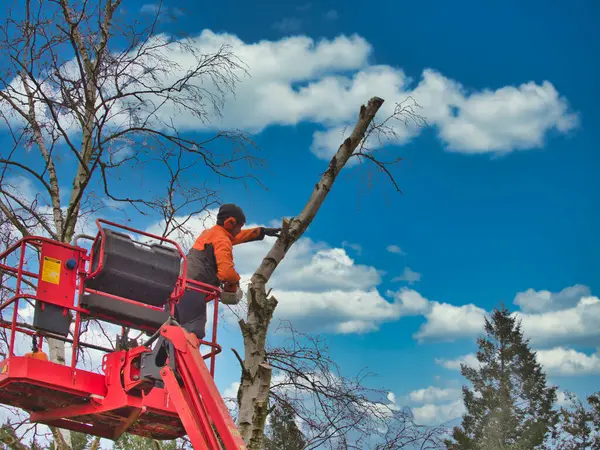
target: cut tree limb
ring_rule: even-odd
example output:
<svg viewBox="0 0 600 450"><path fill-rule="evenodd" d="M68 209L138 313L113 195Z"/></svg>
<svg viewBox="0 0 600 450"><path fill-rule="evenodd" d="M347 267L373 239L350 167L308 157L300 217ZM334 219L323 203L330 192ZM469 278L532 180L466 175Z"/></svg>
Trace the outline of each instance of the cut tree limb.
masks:
<svg viewBox="0 0 600 450"><path fill-rule="evenodd" d="M250 450L259 450L263 448L264 430L269 407L270 386L272 371L266 360L266 339L269 325L278 301L272 296L267 295L266 285L292 245L302 236L315 217L332 187L338 175L361 142L365 139L370 125L385 100L373 96L366 105L361 106L358 119L351 134L342 144L329 163L328 167L315 187L308 201L300 214L289 221L284 220L282 233L263 260L251 279L248 289L248 308L246 321L240 320L239 324L244 338L245 356L243 363L240 387L238 391L238 424L241 435Z"/></svg>

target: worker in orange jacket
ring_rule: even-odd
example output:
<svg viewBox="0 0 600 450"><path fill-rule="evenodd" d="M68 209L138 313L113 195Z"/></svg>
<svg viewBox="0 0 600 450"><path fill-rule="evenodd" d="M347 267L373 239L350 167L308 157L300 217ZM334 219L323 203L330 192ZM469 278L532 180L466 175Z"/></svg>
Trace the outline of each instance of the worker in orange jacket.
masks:
<svg viewBox="0 0 600 450"><path fill-rule="evenodd" d="M233 245L262 240L267 236L278 237L282 228L272 228L258 227L242 230L246 222L246 218L241 208L233 204L224 204L219 209L216 225L203 231L198 237L187 255L187 278L222 288L224 296L234 296L235 300L226 303L238 303L241 299L243 294L239 286L240 277L235 268L233 257ZM206 317L206 303L204 294L194 291L187 291L176 306L176 319L186 330L195 334L199 339L203 339L205 335Z"/></svg>

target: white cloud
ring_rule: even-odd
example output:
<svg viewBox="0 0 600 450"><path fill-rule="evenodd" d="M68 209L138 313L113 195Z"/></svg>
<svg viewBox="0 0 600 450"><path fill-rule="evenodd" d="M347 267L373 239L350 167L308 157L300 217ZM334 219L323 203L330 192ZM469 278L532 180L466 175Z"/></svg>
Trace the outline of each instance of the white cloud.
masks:
<svg viewBox="0 0 600 450"><path fill-rule="evenodd" d="M506 152L522 149L543 147L547 134L554 130L564 134L578 126L578 117L570 111L567 100L560 95L548 80L539 84L529 81L516 86L501 86L495 89L470 89L432 69L425 69L416 85L400 68L369 64L374 49L364 38L354 35L316 41L305 36L288 37L275 41L244 42L235 35L205 30L190 40L198 52L204 54L213 53L226 43L247 66L252 77L243 77L237 87L235 97L229 96L225 104L223 121L214 118L211 125L202 125L192 114L174 114L173 105L167 103L155 116L162 120L172 119L180 130L202 130L207 126L216 128L231 127L257 132L271 125L295 125L303 121L323 125L323 129L315 131L312 151L321 158L328 158L338 147L350 129L342 133L344 127L353 125L360 105L376 94L386 100L379 114L380 120L390 115L398 103L411 96L423 107L418 110L437 131L448 150L467 153ZM196 61L189 53L171 45L167 49L175 73L165 77L164 82L173 81ZM420 133L421 128L399 124L394 128L398 135L396 143L405 142ZM297 21L287 20L283 28L297 27ZM206 82L203 87L212 91L210 83ZM61 94L49 92L57 98Z"/></svg>
<svg viewBox="0 0 600 450"><path fill-rule="evenodd" d="M280 288L291 291L298 290L313 292L322 292L326 290L356 291L358 290L367 291L381 282L380 272L373 267L358 264L341 248L325 248L306 239L297 248L293 248L278 269L282 271L276 274L271 285L275 288Z"/></svg>
<svg viewBox="0 0 600 450"><path fill-rule="evenodd" d="M538 361L545 369L549 375L573 376L576 375L596 375L600 374L600 358L598 354L587 355L587 354L563 347L557 347L549 350L539 350L536 352Z"/></svg>
<svg viewBox="0 0 600 450"><path fill-rule="evenodd" d="M420 340L429 339L452 340L458 337L467 337L483 331L485 312L483 309L471 304L459 306L443 303L433 302L433 306L427 317L427 322L420 329L416 336Z"/></svg>
<svg viewBox="0 0 600 450"><path fill-rule="evenodd" d="M396 301L400 304L405 315L425 315L430 311L431 305L430 301L414 290L406 288L403 288L396 292L388 291L388 295L395 297Z"/></svg>
<svg viewBox="0 0 600 450"><path fill-rule="evenodd" d="M341 142L338 137L341 126L351 124L356 114L356 106L365 96L378 95L387 100L379 115L380 119L392 114L396 102L404 100L409 95L423 107L416 111L438 130L438 135L449 151L467 153L504 153L516 150L543 147L546 134L554 129L563 134L578 126L578 117L570 112L567 101L560 96L552 84L546 81L539 85L532 82L523 83L519 86L506 86L498 89L468 92L461 84L431 69L424 70L418 85L411 89L410 81L401 70L385 66L363 68L354 78L341 80L336 90L330 85L332 101L343 96L353 99L348 109L348 118L325 133L315 134L315 143L313 149L318 156L325 157L333 153ZM420 130L415 127L407 128L402 124L395 128L399 135L397 143L402 144L418 134ZM317 89L316 83L312 88Z"/></svg>
<svg viewBox="0 0 600 450"><path fill-rule="evenodd" d="M402 251L402 250L399 246L395 245L390 245L387 247L387 251L391 253L403 255L406 255L406 253Z"/></svg>
<svg viewBox="0 0 600 450"><path fill-rule="evenodd" d="M391 281L405 281L409 283L411 285L421 280L421 274L412 270L410 267L405 267L403 272L401 276L397 277L396 277Z"/></svg>
<svg viewBox="0 0 600 450"><path fill-rule="evenodd" d="M436 358L435 361L436 363L441 365L448 369L453 370L461 370L461 364L468 366L466 367L476 368L480 365L475 354L470 353L455 359L447 360L449 359Z"/></svg>
<svg viewBox="0 0 600 450"><path fill-rule="evenodd" d="M292 321L295 326L306 331L313 331L320 330L341 333L362 333L378 330L380 323L398 320L402 314L402 307L398 302L391 303L382 297L376 289L368 291L355 290L351 291L331 290L320 292L292 291L284 290L272 292L274 296L280 301L275 314L276 318Z"/></svg>
<svg viewBox="0 0 600 450"><path fill-rule="evenodd" d="M441 388L433 386L429 386L429 387L411 392L408 397L414 402L421 403L437 403L456 400L461 398L462 392L460 389L452 388Z"/></svg>
<svg viewBox="0 0 600 450"><path fill-rule="evenodd" d="M531 339L532 344L545 347L551 345L581 342L590 343L596 345L600 342L600 330L597 325L600 320L600 299L595 296L582 296L573 307L535 314L531 313L514 313L522 322L523 331L526 337Z"/></svg>
<svg viewBox="0 0 600 450"><path fill-rule="evenodd" d="M472 304L462 305L455 305L429 300L416 291L408 288L403 288L396 292L388 291L388 295L392 296L401 306L401 315L423 315L427 320L413 336L420 342L428 340L453 341L459 338L470 337L483 331L484 319L486 311Z"/></svg>
<svg viewBox="0 0 600 450"><path fill-rule="evenodd" d="M538 363L541 365L548 375L555 376L576 376L595 375L600 374L600 358L598 354L593 354L589 355L566 347L557 347L550 349L534 349ZM462 363L471 368L477 368L481 365L473 352L454 359L446 359L436 358L435 362L448 369L459 371Z"/></svg>
<svg viewBox="0 0 600 450"><path fill-rule="evenodd" d="M170 226L167 238L176 242L181 246L183 251L187 253L194 243L196 239L203 230L211 227L216 224L216 214L218 210L214 209L209 209L192 217L184 216L179 216L175 217L173 222L174 226L185 225L174 230ZM153 223L146 227L145 232L156 235L162 235L165 231L165 223L162 219L161 221Z"/></svg>
<svg viewBox="0 0 600 450"><path fill-rule="evenodd" d="M600 330L596 325L600 320L600 298L587 294L590 290L586 286L576 285L556 293L529 290L516 296L515 300L527 311L537 312L513 312L514 317L521 321L524 337L530 339L532 344L540 348L559 345L579 343L599 346ZM420 341L436 339L450 341L460 337L475 337L483 334L484 319L488 312L473 304L459 306L426 300L426 305L419 314L425 315L426 321L414 336Z"/></svg>
<svg viewBox="0 0 600 450"><path fill-rule="evenodd" d="M546 133L551 130L556 130L562 133L569 131L578 125L578 117L569 112L567 103L559 94L551 83L545 81L540 85L533 82L524 83L519 86L505 86L494 91L486 90L466 95L462 87L436 73L429 73L425 78L432 77L434 85L442 84L445 98L449 100L445 105L449 108L443 118L435 119L439 127L441 137L448 145L451 150L472 153L481 153L489 151L508 151L543 146ZM457 108L456 115L449 111L452 107ZM426 81L424 89L429 88Z"/></svg>
<svg viewBox="0 0 600 450"><path fill-rule="evenodd" d="M237 400L237 396L238 390L241 384L241 383L236 381L226 388L224 390L222 393L222 397L231 415L235 418L237 414L237 406L238 408Z"/></svg>
<svg viewBox="0 0 600 450"><path fill-rule="evenodd" d="M413 391L402 397L402 403L413 404L410 409L414 417L415 422L420 425L431 426L435 426L443 424L460 417L465 410L462 398L462 389L450 387L446 388L442 388L435 386L429 386L429 387ZM394 394L391 391L388 395L389 404L385 405L389 412L401 410Z"/></svg>
<svg viewBox="0 0 600 450"><path fill-rule="evenodd" d="M439 404L430 403L411 409L416 422L422 425L441 425L453 420L460 418L466 410L462 398L449 403Z"/></svg>
<svg viewBox="0 0 600 450"><path fill-rule="evenodd" d="M413 336L420 342L427 340L454 341L458 338L470 337L482 333L484 324L485 310L472 304L458 306L434 301L429 301L429 307L425 316L427 320Z"/></svg>
<svg viewBox="0 0 600 450"><path fill-rule="evenodd" d="M532 289L519 293L515 296L514 303L520 307L520 310L526 313L533 313L555 311L575 306L582 297L590 295L590 290L587 286L581 285L574 285L563 289L559 292L551 292L547 290L536 291Z"/></svg>

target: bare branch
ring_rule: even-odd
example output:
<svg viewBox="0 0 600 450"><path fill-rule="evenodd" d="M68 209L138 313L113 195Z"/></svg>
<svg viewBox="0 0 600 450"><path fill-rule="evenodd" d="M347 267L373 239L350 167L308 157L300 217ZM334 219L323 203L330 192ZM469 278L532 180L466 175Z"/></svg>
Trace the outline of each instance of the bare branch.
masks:
<svg viewBox="0 0 600 450"><path fill-rule="evenodd" d="M7 243L18 235L42 234L68 243L87 217L93 218L100 209L122 205L126 215L129 208L164 223L164 236L187 234L190 221L218 203L218 187L213 184L223 179L260 182L253 171L262 161L255 156L256 146L247 134L238 130L220 130L211 124L212 136L207 136L205 125L221 113L226 95L234 92L238 80L248 72L226 45L207 54L200 53L195 42L181 37L167 37L157 29L159 14L147 26L138 21L124 21L115 14L122 0L50 0L27 0L14 9L5 1L0 29L0 47L6 63L0 71L0 125L12 139L0 156L0 238ZM129 181L143 177L147 167L152 167L152 189L129 190ZM65 344L49 338L50 360L60 363L65 361ZM70 449L68 434L52 429L56 449ZM183 130L179 119L183 116L197 121L199 132ZM181 64L173 60L174 50L186 54ZM80 352L78 364L87 362L86 352ZM11 287L3 284L2 295L9 295ZM5 329L0 331L0 341L6 342ZM108 332L100 327L98 332L108 339ZM91 324L84 322L83 335ZM3 281L9 278L0 272Z"/></svg>

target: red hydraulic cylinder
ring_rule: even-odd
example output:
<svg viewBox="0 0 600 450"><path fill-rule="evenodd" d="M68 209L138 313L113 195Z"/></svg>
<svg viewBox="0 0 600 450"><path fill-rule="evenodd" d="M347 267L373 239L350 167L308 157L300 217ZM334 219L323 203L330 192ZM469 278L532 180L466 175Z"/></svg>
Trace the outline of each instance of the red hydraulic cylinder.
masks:
<svg viewBox="0 0 600 450"><path fill-rule="evenodd" d="M182 380L187 395L183 394L171 368L165 367L161 369L161 376L170 395L177 399L175 403L183 423L190 438L194 436L200 436L196 441L192 440L194 448L217 450L221 448L210 426L212 422L222 441L226 450L243 450L247 448L219 392L199 351L199 341L196 337L179 326L162 326L161 335L174 345L177 371ZM206 439L211 447L206 447Z"/></svg>

